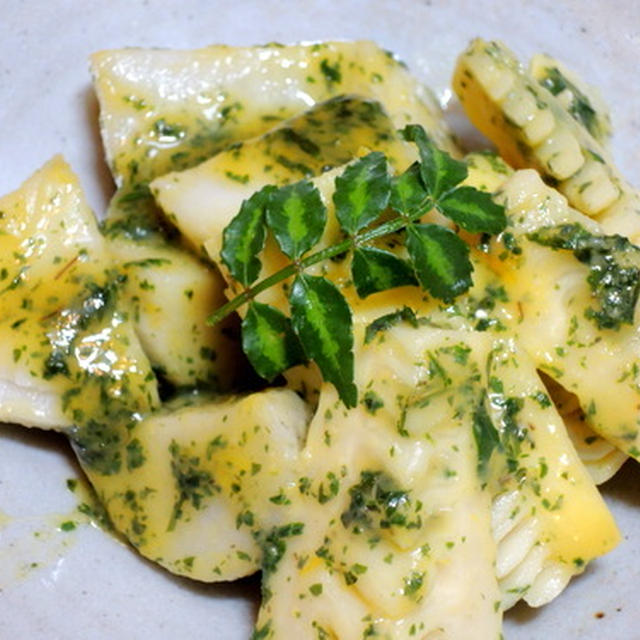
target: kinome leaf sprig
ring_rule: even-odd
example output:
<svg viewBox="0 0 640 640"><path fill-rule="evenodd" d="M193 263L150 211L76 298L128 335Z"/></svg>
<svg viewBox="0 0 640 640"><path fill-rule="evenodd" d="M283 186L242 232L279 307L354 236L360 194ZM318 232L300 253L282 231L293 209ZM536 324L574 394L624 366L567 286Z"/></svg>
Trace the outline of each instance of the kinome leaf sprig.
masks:
<svg viewBox="0 0 640 640"><path fill-rule="evenodd" d="M335 181L334 201L336 218L347 238L315 253L308 253L321 239L327 220L327 210L316 187L307 179L282 187L266 186L243 202L240 211L224 230L221 257L232 276L245 287L244 291L215 312L209 319L209 324L215 324L244 304L249 306L242 323L242 345L249 360L260 376L270 380L292 366L311 360L316 362L325 380L332 383L346 407L357 405L357 390L354 380L353 336L351 311L347 302L334 283L327 278L304 273L307 267L341 254L352 253L351 271L354 285L360 297L404 285L419 285L435 297L448 301L467 291L472 283L468 245L451 229L437 224L420 223L419 219L433 207L466 231L493 234L501 232L506 225L505 208L493 202L490 195L469 186L459 186L468 174L466 164L454 159L431 143L421 125L409 125L402 130L405 139L417 145L420 159L399 176L390 177L384 153L373 152L349 165ZM260 257L268 232L272 234L281 250L292 261L289 265L256 283L262 267ZM289 292L290 318L274 307L254 300L258 294L290 277L295 277ZM405 230L408 261L370 244L374 239ZM380 221L386 210L392 213Z"/></svg>

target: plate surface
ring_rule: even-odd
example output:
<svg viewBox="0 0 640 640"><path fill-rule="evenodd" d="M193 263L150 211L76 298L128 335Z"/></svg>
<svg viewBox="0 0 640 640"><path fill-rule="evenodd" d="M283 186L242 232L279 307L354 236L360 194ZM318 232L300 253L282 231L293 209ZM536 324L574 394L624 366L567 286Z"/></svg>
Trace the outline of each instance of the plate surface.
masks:
<svg viewBox="0 0 640 640"><path fill-rule="evenodd" d="M97 108L87 69L87 55L96 50L130 45L189 48L215 43L252 44L274 41L369 38L400 55L413 71L446 100L448 82L455 58L473 36L502 39L523 58L541 50L559 58L599 88L611 106L614 129L614 155L631 182L640 187L640 92L634 90L640 39L640 5L631 0L611 4L592 0L541 0L518 3L475 1L357 0L288 2L284 0L206 1L112 0L103 4L53 0L46 3L6 2L0 27L0 193L10 192L55 153L62 152L80 177L92 206L100 215L112 190L97 131ZM66 480L81 474L62 436L0 425L0 638L77 640L205 638L247 640L256 608L256 581L249 580L229 585L200 585L168 575L96 528L84 524L71 532L59 531L60 524L72 518L78 499L67 489ZM520 606L508 615L504 630L507 640L637 638L637 586L640 582L640 471L630 463L604 491L623 531L624 541L616 551L592 565L557 601L537 612Z"/></svg>

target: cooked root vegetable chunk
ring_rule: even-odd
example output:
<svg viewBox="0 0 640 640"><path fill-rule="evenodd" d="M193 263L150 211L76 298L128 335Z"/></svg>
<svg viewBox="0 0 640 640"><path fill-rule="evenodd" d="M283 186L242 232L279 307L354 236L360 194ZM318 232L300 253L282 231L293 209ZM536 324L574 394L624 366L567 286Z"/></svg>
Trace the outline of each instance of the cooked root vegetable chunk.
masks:
<svg viewBox="0 0 640 640"><path fill-rule="evenodd" d="M234 328L233 318L214 327L207 327L206 320L212 309L222 304L225 300L218 275L212 267L191 254L163 242L136 243L121 237L108 240L107 246L120 270L127 278L123 286L123 294L135 325L137 333L145 351L159 375L175 387L205 386L220 391L227 391L238 387L238 379L243 369L243 361L237 340L233 340Z"/></svg>
<svg viewBox="0 0 640 640"><path fill-rule="evenodd" d="M371 42L359 41L284 46L275 44L258 47L213 46L197 50L124 49L104 51L93 55L91 65L101 109L101 128L107 156L118 186L145 183L157 176L198 164L229 144L262 134L279 122L302 112L314 104L342 94L357 94L382 102L397 128L413 122L423 123L441 145L454 149L435 98L394 57Z"/></svg>
<svg viewBox="0 0 640 640"><path fill-rule="evenodd" d="M476 39L459 58L452 83L468 116L477 127L494 142L505 159L516 168L533 167L554 183L575 209L598 219L606 233L621 233L637 244L640 240L640 196L620 174L603 143L608 131L606 111L593 109L588 97L567 77L567 72L545 58L533 60L531 76L523 69L511 51L500 43ZM495 87L506 87L498 92Z"/></svg>
<svg viewBox="0 0 640 640"><path fill-rule="evenodd" d="M281 185L320 174L346 163L358 156L373 150L384 151L402 170L416 157L410 146L398 138L391 118L384 110L381 103L355 96L342 96L317 105L260 136L221 152L209 160L189 170L170 173L154 180L150 186L158 203L185 236L199 249L210 237L219 237L223 229L239 211L242 201L267 184Z"/></svg>
<svg viewBox="0 0 640 640"><path fill-rule="evenodd" d="M0 271L2 300L0 354L2 377L0 384L0 419L43 428L69 428L75 421L71 408L77 405L78 385L85 376L98 382L100 376L108 393L122 393L125 388L139 387L142 396L132 404L141 411L157 403L154 378L124 310L117 308L118 289L121 285L92 212L87 205L77 179L63 159L57 155L16 191L0 199ZM83 391L83 400L89 404L93 390L90 384Z"/></svg>
<svg viewBox="0 0 640 640"><path fill-rule="evenodd" d="M300 451L308 419L306 405L291 391L274 389L266 392L204 400L195 396L177 400L141 422L136 429L135 438L127 447L132 463L112 476L89 474L92 482L114 523L143 555L176 573L209 582L234 579L254 573L260 567L262 556L256 533L271 527L278 516L272 512L270 500L296 480L293 469Z"/></svg>

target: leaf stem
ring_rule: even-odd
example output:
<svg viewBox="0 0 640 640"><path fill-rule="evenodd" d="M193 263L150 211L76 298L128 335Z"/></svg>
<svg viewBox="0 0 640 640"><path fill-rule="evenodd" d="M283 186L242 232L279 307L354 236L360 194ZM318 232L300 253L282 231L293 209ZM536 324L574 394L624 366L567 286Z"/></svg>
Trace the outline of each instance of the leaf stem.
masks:
<svg viewBox="0 0 640 640"><path fill-rule="evenodd" d="M207 324L211 326L216 324L222 320L265 290L270 288L312 265L331 258L347 251L353 247L401 230L414 221L420 218L436 204L431 199L427 199L417 212L410 216L400 215L380 225L321 250L283 268L247 289L219 308L207 319Z"/></svg>

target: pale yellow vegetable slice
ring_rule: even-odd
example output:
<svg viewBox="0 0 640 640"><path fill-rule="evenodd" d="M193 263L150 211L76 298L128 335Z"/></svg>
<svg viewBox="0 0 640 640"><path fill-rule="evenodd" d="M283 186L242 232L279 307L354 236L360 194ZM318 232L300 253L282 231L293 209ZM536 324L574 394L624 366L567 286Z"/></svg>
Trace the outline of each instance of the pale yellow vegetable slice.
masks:
<svg viewBox="0 0 640 640"><path fill-rule="evenodd" d="M583 149L589 139L587 132L580 129L555 98L524 71L513 54L501 43L475 39L459 58L454 74L453 86L472 122L495 142L506 161L516 167L526 166L530 163L535 163L535 167L559 181L566 180L579 170L586 161Z"/></svg>
<svg viewBox="0 0 640 640"><path fill-rule="evenodd" d="M627 458L627 454L593 431L589 425L589 417L584 415L577 397L563 388L549 376L542 376L556 405L579 456L598 485L614 475ZM522 260L507 261L510 266L504 267L504 260L509 254L497 245L490 255L500 255L502 259L486 261L486 259L475 265L474 278L476 282L475 290L495 291L506 283L506 293L503 300L496 300L495 295L485 299L495 305L489 325L500 327L514 327L518 331L529 295L525 294L523 299L514 297L509 284L519 281L518 270L522 265ZM563 222L578 222L596 232L602 232L587 219L567 210L566 202L550 189L545 188L544 193L535 195L541 184L530 175L528 185L521 179L518 187L529 192L535 197L531 204L531 212L527 218L530 230L537 226L553 225ZM471 153L469 157L470 173L468 182L481 189L492 191L497 190L512 173L507 172L490 157ZM547 331L542 320L539 327L532 330L531 335L545 336ZM522 224L525 220L519 211L513 210L514 218ZM584 273L577 277L584 286L586 277ZM538 362L538 366L548 366L546 355L544 360ZM500 279L487 274L492 272L500 274ZM535 263L530 266L531 271L536 269ZM547 260L540 253L539 260ZM484 269L487 265L491 266L489 272ZM559 306L564 304L563 299L559 299ZM570 258L567 266L572 266ZM605 330L603 337L609 335Z"/></svg>
<svg viewBox="0 0 640 640"><path fill-rule="evenodd" d="M511 230L520 246L520 254L504 254L503 259L491 262L502 281L509 299L517 302L519 313L509 324L539 368L577 397L586 414L588 425L598 434L627 454L640 459L640 438L637 425L637 409L640 398L637 361L640 354L640 341L637 331L637 309L634 324L623 324L616 330L601 328L590 318L588 311L595 303L588 281L589 268L574 257L570 251L555 251L528 239L526 235L541 228L567 223L580 225L595 235L602 234L602 229L593 221L568 207L565 198L543 183L536 172L529 170L518 172L503 185L500 197L507 206L507 212L513 224ZM497 243L491 254L499 254L501 247Z"/></svg>
<svg viewBox="0 0 640 640"><path fill-rule="evenodd" d="M597 217L606 233L618 233L628 236L635 242L640 241L640 196L619 173L605 148L589 132L585 127L574 119L561 100L554 96L523 70L514 55L501 43L476 39L459 58L452 84L472 122L495 143L505 159L516 168L532 167L556 183L559 190L567 196L571 205L589 216Z"/></svg>
<svg viewBox="0 0 640 640"><path fill-rule="evenodd" d="M71 413L63 406L75 403L69 398L63 399L63 394L74 387L73 375L100 375L114 387L125 383L140 390L143 396L139 408L152 407L157 403L156 384L129 321L111 309L107 291L117 276L94 216L87 204L76 177L61 157L56 156L30 178L16 191L0 199L0 297L3 303L0 318L0 368L2 379L0 386L0 420L45 428L69 428L72 422ZM100 334L79 336L77 342L64 343L73 336L74 314L84 313L87 318L104 311L106 315ZM89 385L85 391L87 404L93 402L93 389ZM70 325L71 334L66 338L65 323ZM85 299L91 307L78 307Z"/></svg>
<svg viewBox="0 0 640 640"><path fill-rule="evenodd" d="M320 627L332 638L359 638L366 632L397 638L421 628L425 638L438 629L448 638L498 637L499 613L523 597L536 606L554 598L588 561L609 551L620 539L617 527L574 449L527 355L510 340L498 340L486 333L397 326L383 332L372 343L357 350L356 378L363 395L358 409L343 411L332 388L324 384L303 457L305 474L287 496L291 501L285 527L272 530L266 542L281 545L277 562L266 571L264 588L269 595L260 612L257 628L268 638L284 638L293 631L303 636ZM490 388L487 407L500 432L505 452L495 450L486 473L478 470L477 411L486 387ZM507 443L517 434L509 432L502 409L506 400L521 403L513 424L522 437L516 458ZM460 571L470 578L461 582Z"/></svg>
<svg viewBox="0 0 640 640"><path fill-rule="evenodd" d="M384 314L393 312L403 305L419 310L427 308L432 311L433 305L419 288L411 286L378 293L364 300L358 297L351 281L350 262L346 260L327 264L319 263L308 268L306 272L315 275L326 274L328 266L331 279L338 284L353 310L356 324L364 326ZM469 176L464 184L491 191L497 190L513 172L502 160L493 154L476 153L468 156ZM314 178L312 182L317 187L328 210L327 223L322 237L314 249L319 251L340 240L342 233L334 213L332 198L335 187L335 179L344 171L345 167L338 167ZM212 235L204 244L206 251L224 276L228 287L228 298L238 294L243 290L231 277L220 258L223 230L238 210L230 206L226 217L212 222ZM288 264L275 242L267 239L262 260L261 278ZM296 388L318 389L318 377L314 368L297 368L285 374ZM194 197L199 191L184 188L180 195L180 206L186 218L197 218L194 212L203 208L203 203ZM283 309L287 309L286 286L267 289L257 296L257 300ZM402 167L412 159L412 151L395 140L389 147L396 152L396 158L399 163L402 150L407 150ZM465 318L439 318L453 328L463 328L472 326ZM444 222L444 218L431 211L424 220ZM473 266L476 271L488 271L484 261L479 261ZM492 276L490 270L488 276L474 278L481 283ZM232 198L235 190L234 186L226 185L232 195L223 198ZM388 249L383 238L380 242L380 246ZM393 251L401 250L400 242ZM236 197L235 203L239 208L240 202ZM299 375L306 381L301 382Z"/></svg>
<svg viewBox="0 0 640 640"><path fill-rule="evenodd" d="M494 497L492 525L497 544L496 570L502 593L502 605L505 610L522 598L533 606L539 606L555 598L564 588L572 576L583 571L587 563L611 550L620 540L620 535L613 519L573 446L561 417L555 409L535 371L533 363L522 347L515 341L495 337L488 359L487 368L490 414L501 432L503 453L493 458L489 474L489 489Z"/></svg>
<svg viewBox="0 0 640 640"><path fill-rule="evenodd" d="M188 399L174 402L141 422L136 429L135 434L140 463L109 476L88 474L116 527L123 532L142 555L158 563L174 573L209 582L231 580L254 573L260 566L262 554L255 532L271 527L278 515L270 498L276 496L291 483L308 418L307 408L299 397L291 391L274 389L245 396L227 396L216 400Z"/></svg>
<svg viewBox="0 0 640 640"><path fill-rule="evenodd" d="M274 529L266 540L281 547L263 575L264 598L257 623L257 631L264 638L314 637L319 631L323 637L350 640L370 636L401 638L419 632L419 637L498 638L500 634L500 598L494 571L495 548L490 531L490 499L477 474L477 453L470 426L471 410L478 388L474 378L476 360L472 354L466 366L455 362L456 349L465 334L395 327L384 334L384 339L357 350L356 379L362 394L360 406L345 412L332 386L323 384L318 411L311 423L300 481L287 495L291 502L284 528ZM445 367L450 385L433 372L433 358Z"/></svg>
<svg viewBox="0 0 640 640"><path fill-rule="evenodd" d="M358 94L383 102L397 129L411 122L422 122L441 146L454 148L435 99L397 59L371 42L357 41L247 47L213 46L195 50L127 49L102 51L91 56L91 67L101 110L101 127L106 154L118 186L142 184L169 171L183 169L203 161L230 143L260 135L279 122L304 111L314 104L341 94Z"/></svg>
<svg viewBox="0 0 640 640"><path fill-rule="evenodd" d="M173 172L156 179L150 185L159 205L194 246L199 248L211 237L220 237L223 229L238 212L243 201L266 184L281 185L325 172L334 167L342 165L360 154L375 150L384 151L393 163L404 169L415 157L414 149L397 137L393 120L384 110L380 103L356 96L341 96L317 105L300 115L294 117L259 137L251 139L222 152L194 168L179 172ZM213 249L212 258L217 259L217 250Z"/></svg>
<svg viewBox="0 0 640 640"><path fill-rule="evenodd" d="M600 235L605 232L597 223L568 207L566 199L553 189L543 184L538 174L532 171L518 172L510 177L486 162L481 166L475 159L470 168L469 182L478 187L504 185L500 192L511 223L488 251L472 251L471 257L474 264L474 285L468 294L443 311L431 305L423 307L430 317L457 327L469 327L514 332L538 367L576 396L587 417L585 423L568 414L566 425L581 456L597 482L603 482L615 472L629 453L637 458L636 411L640 393L635 363L640 347L634 325L624 325L617 331L598 328L585 317L585 311L594 304L587 279L589 272L570 252L557 252L528 241L525 235L540 228L568 223L581 225L593 234ZM589 375L594 369L599 372L597 376Z"/></svg>
<svg viewBox="0 0 640 640"><path fill-rule="evenodd" d="M159 375L175 387L186 387L200 384L221 391L237 388L238 377L243 361L238 343L232 336L238 333L232 318L214 327L208 327L206 321L212 310L223 304L226 299L219 285L219 276L210 265L189 253L162 242L135 243L121 237L107 239L108 250L119 265L121 272L127 276L123 289L138 336L146 353Z"/></svg>

